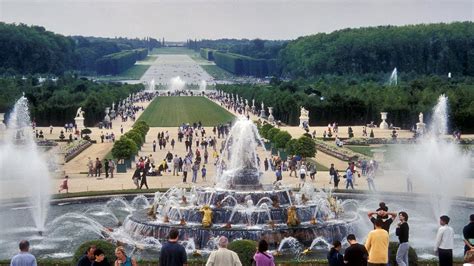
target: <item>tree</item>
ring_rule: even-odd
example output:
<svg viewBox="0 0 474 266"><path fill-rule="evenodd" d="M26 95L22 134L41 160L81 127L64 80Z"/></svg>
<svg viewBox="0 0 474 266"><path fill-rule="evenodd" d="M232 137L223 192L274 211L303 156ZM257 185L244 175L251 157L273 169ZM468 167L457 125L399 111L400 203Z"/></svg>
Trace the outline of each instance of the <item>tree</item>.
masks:
<svg viewBox="0 0 474 266"><path fill-rule="evenodd" d="M138 148L135 142L129 138L124 135L119 140L115 141L114 145L112 149L112 156L117 159L128 159L137 154L138 150Z"/></svg>
<svg viewBox="0 0 474 266"><path fill-rule="evenodd" d="M295 154L298 155L302 156L303 158L307 158L314 157L316 154L316 148L314 140L305 136L301 136L297 141L295 145L294 149Z"/></svg>
<svg viewBox="0 0 474 266"><path fill-rule="evenodd" d="M267 134L270 129L274 128L275 127L268 123L265 123L264 125L259 128L259 134L264 138L268 139L268 138Z"/></svg>
<svg viewBox="0 0 474 266"><path fill-rule="evenodd" d="M290 134L286 131L280 131L275 135L274 140L276 148L283 149L287 146L286 145L291 139L292 138Z"/></svg>
<svg viewBox="0 0 474 266"><path fill-rule="evenodd" d="M274 128L270 129L267 133L267 139L271 141L273 143L275 143L275 137L281 130L277 128Z"/></svg>

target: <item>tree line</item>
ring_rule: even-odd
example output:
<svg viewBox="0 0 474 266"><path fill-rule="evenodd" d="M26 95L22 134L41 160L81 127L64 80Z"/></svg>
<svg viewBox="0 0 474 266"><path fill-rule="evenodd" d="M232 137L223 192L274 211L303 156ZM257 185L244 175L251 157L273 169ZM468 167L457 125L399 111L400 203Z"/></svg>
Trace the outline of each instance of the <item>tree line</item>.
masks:
<svg viewBox="0 0 474 266"><path fill-rule="evenodd" d="M135 64L136 61L145 59L148 54L148 49L136 49L134 50L128 50L120 52L107 55L97 60L96 63L97 73L102 74L118 74L126 70Z"/></svg>
<svg viewBox="0 0 474 266"><path fill-rule="evenodd" d="M280 69L283 75L292 78L302 77L307 78L325 74L348 75L385 72L390 72L396 67L399 71L407 73L446 75L450 72L454 75L474 76L474 22L457 22L446 24L442 23L401 26L385 26L338 30L328 34L322 33L299 38L289 43L279 52L278 61Z"/></svg>
<svg viewBox="0 0 474 266"><path fill-rule="evenodd" d="M268 107L274 107L274 115L276 119L293 126L299 124L300 107L305 107L309 112L311 126L322 126L335 122L341 125L360 125L367 124L373 121L377 124L381 123L380 112L388 112L388 118L387 122L409 130L418 120L418 114L423 111L426 121L430 120L432 110L441 94L447 94L449 101L449 117L451 130L458 129L464 132L474 132L474 79L470 77L454 79L442 78L438 76L419 76L409 81L405 81L396 86L381 85L377 82L337 76L327 76L313 82L301 81L294 81L288 82L274 81L268 85L253 85L249 84L233 85L216 85L216 89L231 93L235 93L249 100L255 99L257 107L261 101Z"/></svg>
<svg viewBox="0 0 474 266"><path fill-rule="evenodd" d="M152 38L138 39L116 38L103 38L76 36L68 37L48 31L43 27L37 26L28 26L24 24L9 24L0 22L0 74L10 76L18 74L51 74L60 75L67 71L77 70L86 73L94 73L96 69L96 61L107 55L128 50L133 50L141 48L150 49L161 47L161 43L157 40Z"/></svg>
<svg viewBox="0 0 474 266"><path fill-rule="evenodd" d="M51 80L47 80L40 84L37 77L31 76L23 78L18 77L0 78L0 112L6 112L8 118L8 114L12 109L14 104L21 96L23 92L28 100L32 119L40 126L59 125L63 125L66 123L74 123L74 118L79 107L85 112L85 122L86 126L93 126L102 121L105 116L105 108L111 106L114 101L117 107L119 101L123 100L131 94L144 89L142 84L133 85L116 83L99 83L84 79L79 79L70 75L65 75L55 81Z"/></svg>

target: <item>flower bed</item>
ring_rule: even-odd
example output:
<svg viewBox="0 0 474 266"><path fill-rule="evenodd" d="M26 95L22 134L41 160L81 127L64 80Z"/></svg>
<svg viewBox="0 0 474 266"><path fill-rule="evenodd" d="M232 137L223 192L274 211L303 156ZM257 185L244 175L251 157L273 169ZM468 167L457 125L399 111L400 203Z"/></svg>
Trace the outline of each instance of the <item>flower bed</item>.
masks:
<svg viewBox="0 0 474 266"><path fill-rule="evenodd" d="M354 161L360 159L370 159L370 158L361 154L353 152L351 150L338 147L334 144L331 144L323 141L317 140L315 141L317 149L325 153L344 161Z"/></svg>
<svg viewBox="0 0 474 266"><path fill-rule="evenodd" d="M65 146L64 146L63 150L65 153L65 162L67 162L71 160L87 148L93 144L89 141L85 140L78 140L70 143Z"/></svg>

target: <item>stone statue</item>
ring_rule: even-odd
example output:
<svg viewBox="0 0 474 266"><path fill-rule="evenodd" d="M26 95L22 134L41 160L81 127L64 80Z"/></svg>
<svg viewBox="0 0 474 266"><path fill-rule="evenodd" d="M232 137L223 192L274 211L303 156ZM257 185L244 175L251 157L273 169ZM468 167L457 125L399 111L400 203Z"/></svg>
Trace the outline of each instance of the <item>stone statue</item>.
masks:
<svg viewBox="0 0 474 266"><path fill-rule="evenodd" d="M76 113L76 117L78 117L83 118L84 116L84 111L82 111L82 107L79 107Z"/></svg>
<svg viewBox="0 0 474 266"><path fill-rule="evenodd" d="M421 112L420 111L419 118L419 122L421 123L425 123L423 122L424 116L422 112Z"/></svg>
<svg viewBox="0 0 474 266"><path fill-rule="evenodd" d="M309 111L307 110L303 107L301 107L300 112L300 117L308 117L309 115Z"/></svg>
<svg viewBox="0 0 474 266"><path fill-rule="evenodd" d="M307 128L309 125L309 111L307 110L303 107L301 107L300 112L300 116L299 118L300 122L299 126L303 128Z"/></svg>
<svg viewBox="0 0 474 266"><path fill-rule="evenodd" d="M296 207L293 205L287 209L287 217L288 215L287 224L289 226L298 226L300 223L299 219L297 215Z"/></svg>
<svg viewBox="0 0 474 266"><path fill-rule="evenodd" d="M203 212L202 225L203 227L208 228L212 226L212 218L213 212L211 208L207 205L204 205L200 210L200 212Z"/></svg>

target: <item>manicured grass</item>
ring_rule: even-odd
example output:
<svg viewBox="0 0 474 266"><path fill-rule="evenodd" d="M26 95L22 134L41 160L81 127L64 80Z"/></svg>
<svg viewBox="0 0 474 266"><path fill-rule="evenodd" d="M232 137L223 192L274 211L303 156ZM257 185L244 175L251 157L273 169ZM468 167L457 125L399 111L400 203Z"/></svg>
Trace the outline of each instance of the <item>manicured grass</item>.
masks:
<svg viewBox="0 0 474 266"><path fill-rule="evenodd" d="M196 52L194 50L188 49L184 47L165 47L163 48L155 48L149 53L152 54L195 54Z"/></svg>
<svg viewBox="0 0 474 266"><path fill-rule="evenodd" d="M316 165L316 169L318 172L321 171L329 171L329 167L326 166L312 159L306 159L308 160L312 163ZM316 157L317 159L317 155L316 153Z"/></svg>
<svg viewBox="0 0 474 266"><path fill-rule="evenodd" d="M134 65L125 71L118 75L121 77L125 79L131 79L136 80L140 79L150 66L151 65L145 64L136 64Z"/></svg>
<svg viewBox="0 0 474 266"><path fill-rule="evenodd" d="M146 64L150 64L154 62L157 58L159 56L155 55L148 55L145 59L137 62L137 63Z"/></svg>
<svg viewBox="0 0 474 266"><path fill-rule="evenodd" d="M231 73L221 68L216 65L201 65L202 68L209 74L216 79L223 80L235 78L235 76Z"/></svg>
<svg viewBox="0 0 474 266"><path fill-rule="evenodd" d="M180 125L183 123L191 123L201 121L204 126L214 126L220 123L227 123L235 118L231 113L204 97L192 97L164 96L162 97L157 97L147 108L144 113L140 116L139 120L144 120L150 127L175 127Z"/></svg>
<svg viewBox="0 0 474 266"><path fill-rule="evenodd" d="M345 145L344 147L353 151L354 152L359 153L365 155L369 157L373 157L373 153L372 150L377 148L369 146L361 146L349 145Z"/></svg>

